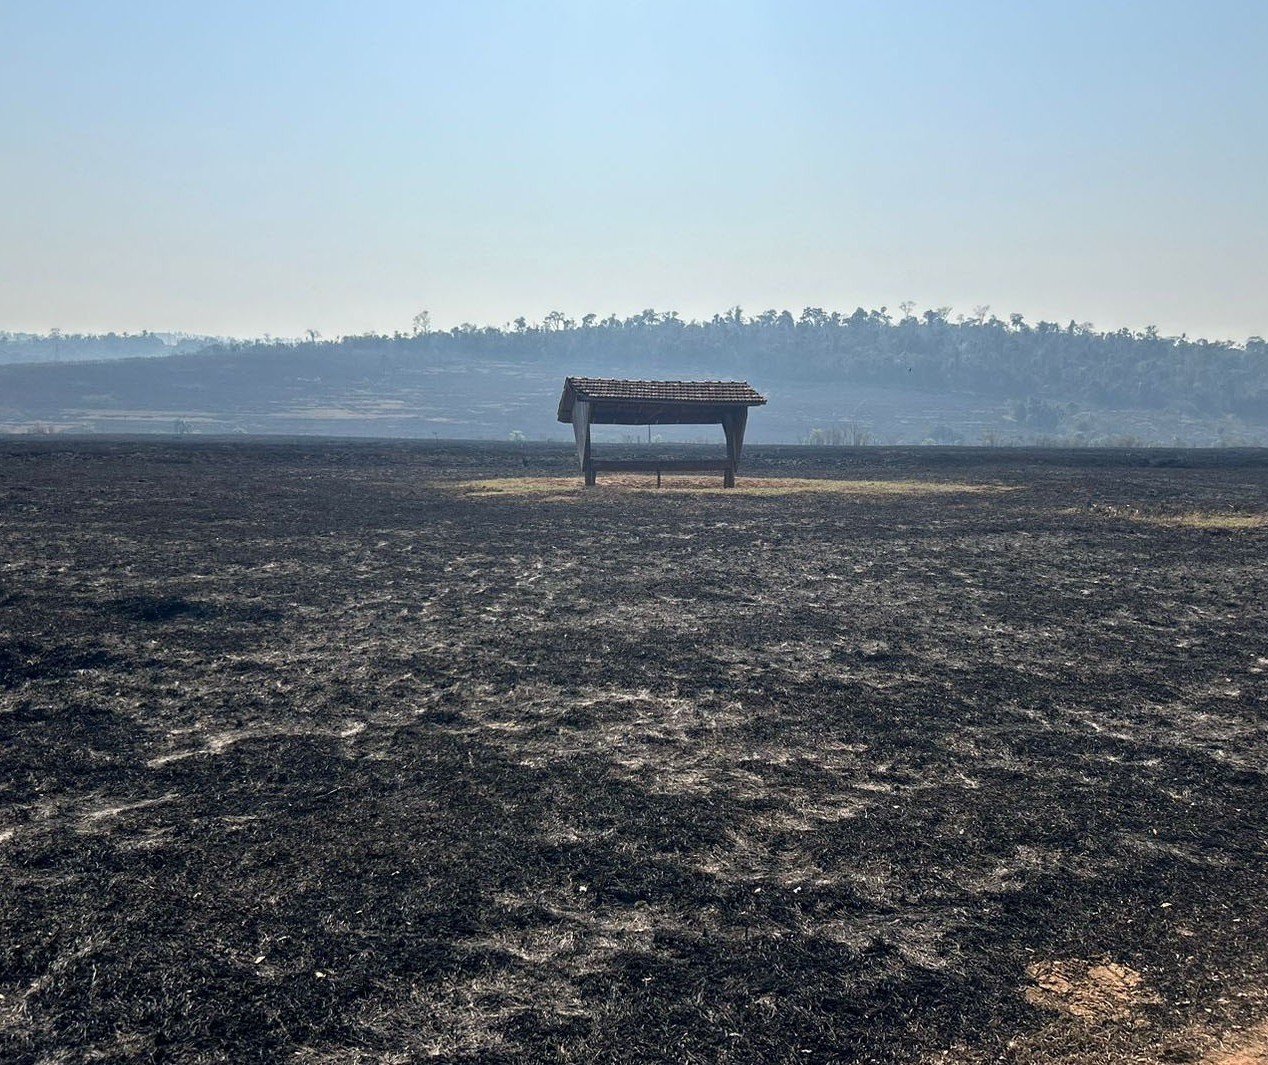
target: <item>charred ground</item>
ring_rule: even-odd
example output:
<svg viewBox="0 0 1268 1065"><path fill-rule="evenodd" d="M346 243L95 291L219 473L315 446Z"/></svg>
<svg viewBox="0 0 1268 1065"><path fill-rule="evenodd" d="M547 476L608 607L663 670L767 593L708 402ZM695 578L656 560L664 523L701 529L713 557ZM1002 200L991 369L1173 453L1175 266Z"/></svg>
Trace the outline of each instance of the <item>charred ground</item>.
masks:
<svg viewBox="0 0 1268 1065"><path fill-rule="evenodd" d="M913 482L910 491L773 495L654 493L480 494L462 481L567 474L568 450L427 443L47 441L0 443L0 1057L7 1061L835 1061L1128 1059L1186 1061L1268 1013L1267 530L1219 519L1268 513L1268 458L1262 453L754 449L748 474ZM927 494L918 485L945 481L989 490ZM1077 1008L1099 977L1107 1005Z"/></svg>

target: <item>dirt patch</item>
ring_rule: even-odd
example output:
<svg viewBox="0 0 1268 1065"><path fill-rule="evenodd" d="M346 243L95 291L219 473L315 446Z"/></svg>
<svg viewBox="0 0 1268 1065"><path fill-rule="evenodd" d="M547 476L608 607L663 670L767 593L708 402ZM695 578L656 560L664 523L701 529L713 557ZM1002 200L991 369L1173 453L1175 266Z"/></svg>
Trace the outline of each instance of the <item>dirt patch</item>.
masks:
<svg viewBox="0 0 1268 1065"><path fill-rule="evenodd" d="M1230 1033L1221 1041L1224 1045L1218 1049L1210 1052L1202 1059L1203 1065L1268 1065L1268 1021L1241 1032Z"/></svg>
<svg viewBox="0 0 1268 1065"><path fill-rule="evenodd" d="M1094 963L1073 959L1032 963L1026 971L1031 984L1026 990L1025 997L1031 1004L1091 1022L1122 1021L1138 1019L1144 1007L1161 1005L1161 997L1148 989L1141 974L1128 966L1109 960Z"/></svg>

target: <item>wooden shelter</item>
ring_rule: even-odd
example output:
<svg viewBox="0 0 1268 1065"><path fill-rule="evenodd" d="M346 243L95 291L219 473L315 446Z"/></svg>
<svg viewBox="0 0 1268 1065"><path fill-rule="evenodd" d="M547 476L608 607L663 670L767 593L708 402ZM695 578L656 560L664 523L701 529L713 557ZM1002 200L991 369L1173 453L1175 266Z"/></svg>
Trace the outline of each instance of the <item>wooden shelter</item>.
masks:
<svg viewBox="0 0 1268 1065"><path fill-rule="evenodd" d="M671 472L722 472L725 487L734 487L750 407L767 403L747 382L725 381L653 381L567 377L559 404L558 421L573 425L579 463L587 486L594 486L598 471ZM595 424L646 425L686 424L722 424L726 441L726 455L716 460L597 460L592 455L590 426Z"/></svg>

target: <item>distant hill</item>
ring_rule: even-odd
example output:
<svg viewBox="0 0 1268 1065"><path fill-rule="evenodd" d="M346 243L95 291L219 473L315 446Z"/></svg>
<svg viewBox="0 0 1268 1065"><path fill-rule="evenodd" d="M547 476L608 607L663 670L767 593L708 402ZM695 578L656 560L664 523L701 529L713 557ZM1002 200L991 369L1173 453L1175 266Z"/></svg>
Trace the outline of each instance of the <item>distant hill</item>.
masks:
<svg viewBox="0 0 1268 1065"><path fill-rule="evenodd" d="M567 431L553 420L563 375L748 379L772 399L752 420L752 439L773 442L872 443L1057 443L1268 444L1268 345L1256 336L1241 344L1161 337L1155 331L1098 333L1088 327L979 316L951 322L943 310L893 318L884 309L843 315L810 308L795 317L788 311L746 316L738 308L700 323L648 310L629 319L587 317L578 322L556 314L533 326L521 319L507 328L462 326L449 331L345 338L336 341L217 343L188 354L106 361L0 366L0 427L12 431L152 431L314 433L349 435L562 439ZM667 439L699 439L709 429L654 430Z"/></svg>
<svg viewBox="0 0 1268 1065"><path fill-rule="evenodd" d="M0 364L84 361L163 356L193 352L218 342L219 338L194 336L185 334L144 332L136 334L63 334L59 330L46 334L0 332Z"/></svg>

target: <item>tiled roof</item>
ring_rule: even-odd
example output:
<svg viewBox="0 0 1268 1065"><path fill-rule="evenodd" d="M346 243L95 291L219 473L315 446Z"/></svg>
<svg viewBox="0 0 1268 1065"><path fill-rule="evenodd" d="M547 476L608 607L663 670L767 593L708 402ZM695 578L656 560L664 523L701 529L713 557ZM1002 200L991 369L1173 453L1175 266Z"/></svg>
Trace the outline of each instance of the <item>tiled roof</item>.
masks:
<svg viewBox="0 0 1268 1065"><path fill-rule="evenodd" d="M767 401L746 382L738 381L665 381L602 379L570 377L565 380L565 397L570 389L578 399L591 401L642 402L665 403L762 405Z"/></svg>

